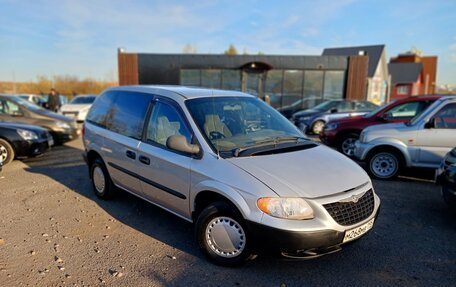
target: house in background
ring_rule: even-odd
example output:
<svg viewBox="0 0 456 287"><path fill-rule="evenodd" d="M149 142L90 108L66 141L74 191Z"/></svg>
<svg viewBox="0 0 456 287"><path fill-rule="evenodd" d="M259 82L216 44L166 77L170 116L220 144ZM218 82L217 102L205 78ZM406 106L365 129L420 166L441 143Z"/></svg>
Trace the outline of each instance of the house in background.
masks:
<svg viewBox="0 0 456 287"><path fill-rule="evenodd" d="M407 53L398 55L397 57L391 59L389 65L388 65L391 76L391 81L392 85L391 90L391 99L395 99L410 96L435 93L436 89L437 56L422 56L420 51L412 51Z"/></svg>
<svg viewBox="0 0 456 287"><path fill-rule="evenodd" d="M390 63L388 66L391 76L391 90L390 99L392 100L421 94L420 89L422 85L422 81L421 72L423 67L421 63Z"/></svg>
<svg viewBox="0 0 456 287"><path fill-rule="evenodd" d="M368 61L367 66L367 74L365 78L366 80L363 98L377 104L382 104L389 101L388 94L389 96L389 74L388 70L385 45L372 45L370 46L342 47L338 48L328 48L323 51L323 56L366 56Z"/></svg>

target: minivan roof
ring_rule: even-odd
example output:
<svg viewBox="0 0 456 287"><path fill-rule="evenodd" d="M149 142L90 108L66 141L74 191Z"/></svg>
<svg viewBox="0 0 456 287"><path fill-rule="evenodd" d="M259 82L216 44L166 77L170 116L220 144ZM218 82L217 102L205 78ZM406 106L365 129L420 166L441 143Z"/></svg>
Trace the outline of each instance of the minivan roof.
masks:
<svg viewBox="0 0 456 287"><path fill-rule="evenodd" d="M131 86L122 86L109 88L108 90L115 91L115 90L126 91L131 91L147 93L153 93L159 91L164 91L173 92L181 96L186 99L198 98L211 97L227 96L240 97L254 97L254 96L244 93L236 91L232 91L213 89L193 87L180 86L176 86L152 85L133 85Z"/></svg>

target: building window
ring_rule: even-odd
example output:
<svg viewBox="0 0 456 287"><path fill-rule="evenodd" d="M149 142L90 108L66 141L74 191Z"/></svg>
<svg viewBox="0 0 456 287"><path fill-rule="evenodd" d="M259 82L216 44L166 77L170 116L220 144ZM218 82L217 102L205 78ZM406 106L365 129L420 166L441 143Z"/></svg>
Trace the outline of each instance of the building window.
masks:
<svg viewBox="0 0 456 287"><path fill-rule="evenodd" d="M184 69L180 70L180 84L184 86L194 86L199 87L201 84L201 74L200 70L196 69Z"/></svg>
<svg viewBox="0 0 456 287"><path fill-rule="evenodd" d="M201 86L207 88L220 89L221 87L221 70L212 69L209 69L205 70L201 70Z"/></svg>
<svg viewBox="0 0 456 287"><path fill-rule="evenodd" d="M407 85L401 85L397 86L397 94L400 95L408 95L410 92L410 87Z"/></svg>
<svg viewBox="0 0 456 287"><path fill-rule="evenodd" d="M283 86L282 107L289 106L291 105L300 107L302 102L303 88L303 71L295 70L285 70L284 73Z"/></svg>
<svg viewBox="0 0 456 287"><path fill-rule="evenodd" d="M323 88L323 71L304 71L304 89L303 102L304 108L311 108L322 102Z"/></svg>
<svg viewBox="0 0 456 287"><path fill-rule="evenodd" d="M324 94L323 98L326 100L335 99L342 99L343 97L344 92L345 72L343 71L326 71L325 73L324 90Z"/></svg>
<svg viewBox="0 0 456 287"><path fill-rule="evenodd" d="M241 74L239 70L230 70L224 69L226 70L222 70L222 86L221 88L225 90L232 90L241 91Z"/></svg>
<svg viewBox="0 0 456 287"><path fill-rule="evenodd" d="M282 96L282 89L283 71L281 70L271 70L267 72L267 73L265 85L265 95L269 96L270 103L272 107L276 108L282 106L281 102Z"/></svg>

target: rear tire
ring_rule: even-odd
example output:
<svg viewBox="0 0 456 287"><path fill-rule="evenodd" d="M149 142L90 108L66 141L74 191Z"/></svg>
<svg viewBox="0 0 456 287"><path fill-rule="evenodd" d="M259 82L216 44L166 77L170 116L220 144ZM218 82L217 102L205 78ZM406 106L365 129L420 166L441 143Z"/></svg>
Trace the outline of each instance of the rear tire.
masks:
<svg viewBox="0 0 456 287"><path fill-rule="evenodd" d="M392 179L396 177L399 173L402 164L400 155L394 151L380 151L382 152L377 152L371 155L368 160L368 170L371 175L375 178L380 179Z"/></svg>
<svg viewBox="0 0 456 287"><path fill-rule="evenodd" d="M252 243L244 220L237 210L225 202L216 202L209 205L202 211L198 217L195 228L195 232L197 243L203 254L212 262L218 265L230 267L240 266L253 258L252 252L250 247Z"/></svg>
<svg viewBox="0 0 456 287"><path fill-rule="evenodd" d="M354 156L354 146L355 142L359 139L360 134L358 133L350 133L343 135L338 141L338 150L342 153L348 157L353 158Z"/></svg>
<svg viewBox="0 0 456 287"><path fill-rule="evenodd" d="M114 194L114 186L105 165L100 158L96 158L91 164L90 169L90 174L91 176L93 189L95 193L99 198L106 199L112 198Z"/></svg>
<svg viewBox="0 0 456 287"><path fill-rule="evenodd" d="M3 160L3 165L5 165L9 163L13 160L15 156L15 152L12 146L6 140L2 139L0 139L0 155L2 162Z"/></svg>

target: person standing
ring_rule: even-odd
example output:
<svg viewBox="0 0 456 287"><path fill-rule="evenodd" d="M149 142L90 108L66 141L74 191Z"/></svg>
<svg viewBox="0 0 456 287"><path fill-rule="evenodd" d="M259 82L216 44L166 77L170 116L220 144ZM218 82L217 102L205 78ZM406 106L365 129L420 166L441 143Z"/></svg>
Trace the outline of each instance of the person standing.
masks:
<svg viewBox="0 0 456 287"><path fill-rule="evenodd" d="M57 91L53 88L52 88L48 96L48 102L47 100L48 109L54 112L57 112L61 105L60 97Z"/></svg>

